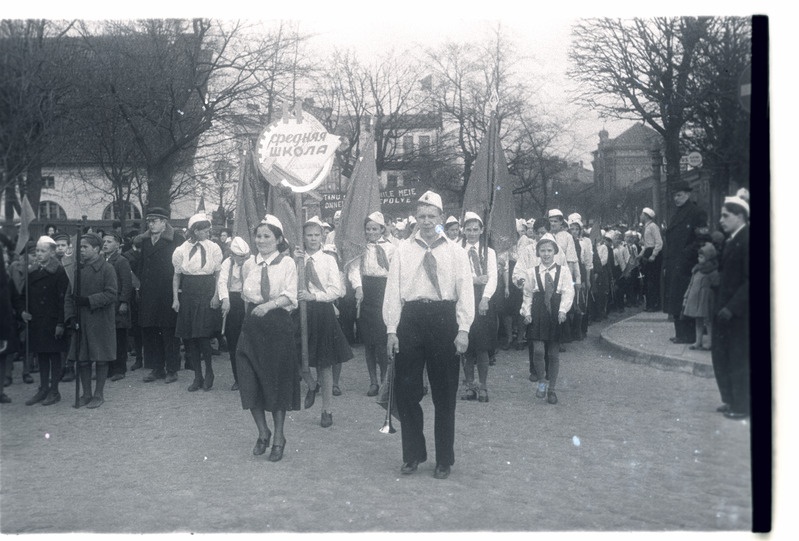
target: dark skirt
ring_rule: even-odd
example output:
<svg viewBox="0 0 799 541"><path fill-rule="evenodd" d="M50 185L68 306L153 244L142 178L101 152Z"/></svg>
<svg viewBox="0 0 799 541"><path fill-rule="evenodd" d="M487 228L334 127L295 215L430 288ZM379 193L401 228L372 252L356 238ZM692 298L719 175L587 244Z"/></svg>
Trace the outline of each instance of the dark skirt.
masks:
<svg viewBox="0 0 799 541"><path fill-rule="evenodd" d="M560 342L562 331L566 324L559 324L558 319L558 311L560 303L560 294L554 293L551 299L551 311L547 310L544 300L544 296L542 292L537 291L533 293L531 311L531 323L528 327L527 340L534 340Z"/></svg>
<svg viewBox="0 0 799 541"><path fill-rule="evenodd" d="M215 275L181 275L181 290L179 294L180 308L178 314L175 335L183 339L212 337L221 328L221 310L209 307L215 291Z"/></svg>
<svg viewBox="0 0 799 541"><path fill-rule="evenodd" d="M316 368L325 368L336 364L345 362L353 358L353 353L335 315L333 304L324 302L308 301L307 306L308 338L309 366ZM297 344L300 343L299 309L295 313L295 324ZM297 352L301 346L297 345Z"/></svg>
<svg viewBox="0 0 799 541"><path fill-rule="evenodd" d="M507 299L505 299L504 305L504 309L502 313L503 316L510 316L514 317L518 316L523 300L523 293L521 289L517 287L511 280L509 287L509 295ZM509 263L508 277L512 277L513 271L517 261L511 260Z"/></svg>
<svg viewBox="0 0 799 541"><path fill-rule="evenodd" d="M250 315L245 317L236 352L237 373L241 400L243 409L257 409L267 411L294 411L300 409L300 379L298 370L299 354L294 339L294 325L290 314L282 309L273 309L262 317Z"/></svg>
<svg viewBox="0 0 799 541"><path fill-rule="evenodd" d="M387 342L387 330L383 320L382 309L387 277L362 276L363 299L360 305L360 316L358 320L358 326L361 339L365 345L385 346Z"/></svg>
<svg viewBox="0 0 799 541"><path fill-rule="evenodd" d="M496 349L497 345L498 322L497 315L492 302L489 302L489 308L485 315L479 315L479 306L485 286L483 285L474 285L475 303L475 316L469 332L468 354L478 351L490 351Z"/></svg>

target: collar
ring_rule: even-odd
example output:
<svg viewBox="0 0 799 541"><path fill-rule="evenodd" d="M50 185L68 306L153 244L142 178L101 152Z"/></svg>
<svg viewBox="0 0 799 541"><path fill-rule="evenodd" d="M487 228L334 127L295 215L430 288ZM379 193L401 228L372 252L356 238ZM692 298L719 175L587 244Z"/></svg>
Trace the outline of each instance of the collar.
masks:
<svg viewBox="0 0 799 541"><path fill-rule="evenodd" d="M54 274L57 270L60 265L56 257L51 257L46 265L40 267L50 274Z"/></svg>
<svg viewBox="0 0 799 541"><path fill-rule="evenodd" d="M540 272L551 272L549 271L555 270L555 268L557 264L553 261L553 262L549 267L545 267L543 262L540 263Z"/></svg>
<svg viewBox="0 0 799 541"><path fill-rule="evenodd" d="M745 222L744 224L740 226L737 230L732 233L729 238L732 239L736 237L740 231L744 229L745 228L747 224Z"/></svg>
<svg viewBox="0 0 799 541"><path fill-rule="evenodd" d="M105 262L104 258L100 257L98 257L91 263L88 266L92 268L96 271L100 271L99 270ZM86 264L83 264L84 269L86 266Z"/></svg>
<svg viewBox="0 0 799 541"><path fill-rule="evenodd" d="M258 265L266 264L268 265L272 263L280 254L279 250L276 250L265 258L259 253L255 255L255 263Z"/></svg>
<svg viewBox="0 0 799 541"><path fill-rule="evenodd" d="M479 241L474 244L470 244L467 242L465 242L464 247L466 250L470 250L471 248L475 248L478 253L480 252L480 241Z"/></svg>
<svg viewBox="0 0 799 541"><path fill-rule="evenodd" d="M448 238L443 232L439 233L432 243L429 244L422 238L420 229L415 232L412 238L423 243L432 249L441 244L448 241Z"/></svg>
<svg viewBox="0 0 799 541"><path fill-rule="evenodd" d="M161 232L159 238L163 238L170 242L174 240L174 229L169 222L167 222L164 231ZM152 238L152 233L148 230L141 235L148 239Z"/></svg>

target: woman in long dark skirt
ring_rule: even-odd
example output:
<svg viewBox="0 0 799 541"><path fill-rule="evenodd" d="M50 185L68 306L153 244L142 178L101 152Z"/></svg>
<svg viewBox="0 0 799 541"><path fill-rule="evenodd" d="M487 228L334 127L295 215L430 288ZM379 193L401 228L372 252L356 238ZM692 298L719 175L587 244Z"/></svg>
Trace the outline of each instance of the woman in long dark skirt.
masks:
<svg viewBox="0 0 799 541"><path fill-rule="evenodd" d="M298 368L298 356L290 311L297 307L297 273L294 261L283 253L288 249L281 222L275 216L267 215L254 231L257 254L244 262L242 296L245 303L245 317L236 352L239 389L243 409L249 409L258 429L258 437L253 452L254 456L264 454L269 445L272 434L267 424L265 412L272 412L275 433L269 460L275 462L282 459L285 444L284 425L286 411L300 410L300 392Z"/></svg>

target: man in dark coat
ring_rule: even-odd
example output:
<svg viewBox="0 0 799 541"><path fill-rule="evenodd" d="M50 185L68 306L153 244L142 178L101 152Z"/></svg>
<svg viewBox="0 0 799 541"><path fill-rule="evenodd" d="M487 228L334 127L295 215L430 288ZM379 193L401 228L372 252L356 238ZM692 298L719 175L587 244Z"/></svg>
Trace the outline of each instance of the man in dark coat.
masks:
<svg viewBox="0 0 799 541"><path fill-rule="evenodd" d="M13 285L6 271L5 258L10 241L0 232L0 252L2 252L2 256L0 256L0 403L8 403L12 401L2 390L4 385L6 365L6 359L13 349L14 340L16 332L16 324L11 302Z"/></svg>
<svg viewBox="0 0 799 541"><path fill-rule="evenodd" d="M123 379L127 373L128 330L131 326L131 317L130 304L132 292L132 273L128 260L119 252L123 237L115 232L110 232L104 236L102 250L107 262L112 265L116 273L118 290L115 314L116 336L116 359L109 367L110 381L117 381Z"/></svg>
<svg viewBox="0 0 799 541"><path fill-rule="evenodd" d="M676 336L671 338L672 342L680 344L691 344L695 342L695 323L693 318L681 317L683 299L691 278L691 270L697 262L698 253L694 248L698 229L707 225L707 216L690 198L691 186L683 181L673 184L673 199L677 209L665 231L665 255L664 259L665 281L665 302L664 311L673 316Z"/></svg>
<svg viewBox="0 0 799 541"><path fill-rule="evenodd" d="M748 226L749 206L746 201L738 197L727 197L721 211L720 224L727 236L720 264L720 283L715 303L716 314L713 321L712 356L714 371L723 404L718 410L730 419L742 419L749 415L750 407L749 375L750 369L749 310L749 230Z"/></svg>
<svg viewBox="0 0 799 541"><path fill-rule="evenodd" d="M149 382L164 378L167 384L176 381L179 368L179 342L175 335L177 315L172 308L172 284L174 273L172 262L172 253L186 240L169 223L169 213L162 208L154 207L148 211L146 218L148 230L134 239L134 248L124 255L129 260L131 268L141 282L139 310L139 325L141 329L145 367L152 371L142 381Z"/></svg>

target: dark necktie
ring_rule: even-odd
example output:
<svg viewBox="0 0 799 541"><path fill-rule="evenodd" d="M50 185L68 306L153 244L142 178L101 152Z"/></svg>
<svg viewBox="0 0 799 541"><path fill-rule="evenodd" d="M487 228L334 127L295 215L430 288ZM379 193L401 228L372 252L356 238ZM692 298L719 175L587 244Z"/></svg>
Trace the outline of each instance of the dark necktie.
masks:
<svg viewBox="0 0 799 541"><path fill-rule="evenodd" d="M478 255L475 246L472 246L469 250L469 255L472 266L472 269L476 276L481 276L484 274L482 270L482 266Z"/></svg>
<svg viewBox="0 0 799 541"><path fill-rule="evenodd" d="M263 302L268 302L270 293L270 282L269 278L267 265L264 260L261 264L261 278L260 282L261 290L261 295L263 299Z"/></svg>
<svg viewBox="0 0 799 541"><path fill-rule="evenodd" d="M189 257L189 261L193 257L198 250L199 250L201 258L201 268L204 268L206 263L206 252L204 246L198 240L193 246L190 252Z"/></svg>
<svg viewBox="0 0 799 541"><path fill-rule="evenodd" d="M544 295L545 305L548 311L551 311L551 299L555 289L554 285L554 281L549 271L545 271L544 291Z"/></svg>
<svg viewBox="0 0 799 541"><path fill-rule="evenodd" d="M320 291L325 292L325 289L315 269L314 262L313 258L309 258L305 265L305 275L306 289L309 289L309 286L312 282Z"/></svg>
<svg viewBox="0 0 799 541"><path fill-rule="evenodd" d="M376 251L376 255L379 266L386 270L390 269L389 268L389 264L387 256L383 247L378 243L375 244Z"/></svg>
<svg viewBox="0 0 799 541"><path fill-rule="evenodd" d="M416 241L425 251L423 259L423 266L429 279L436 291L439 299L442 299L442 296L437 275L437 262L432 253L432 248L427 246L424 242L417 238Z"/></svg>

